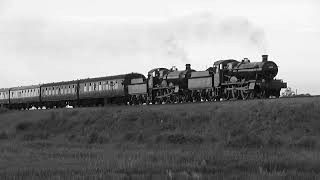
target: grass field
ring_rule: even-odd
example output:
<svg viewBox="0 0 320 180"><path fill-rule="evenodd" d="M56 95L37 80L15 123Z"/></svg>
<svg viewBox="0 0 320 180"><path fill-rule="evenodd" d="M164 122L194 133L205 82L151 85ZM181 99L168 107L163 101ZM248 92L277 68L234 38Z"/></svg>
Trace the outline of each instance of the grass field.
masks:
<svg viewBox="0 0 320 180"><path fill-rule="evenodd" d="M281 99L210 103L143 106L118 106L94 108L62 109L31 111L8 111L0 108L0 179L160 179L253 179L320 179L320 97L310 98Z"/></svg>

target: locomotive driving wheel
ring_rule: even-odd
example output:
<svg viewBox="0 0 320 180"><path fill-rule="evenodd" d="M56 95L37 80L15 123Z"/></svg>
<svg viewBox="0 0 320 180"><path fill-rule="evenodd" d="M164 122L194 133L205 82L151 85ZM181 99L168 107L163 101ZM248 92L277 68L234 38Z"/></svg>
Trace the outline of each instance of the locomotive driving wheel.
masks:
<svg viewBox="0 0 320 180"><path fill-rule="evenodd" d="M243 100L254 99L255 95L254 92L250 91L243 90L242 92L241 90L242 98Z"/></svg>
<svg viewBox="0 0 320 180"><path fill-rule="evenodd" d="M229 87L226 92L226 99L229 100L236 100L241 98L242 97L241 90L240 91L236 85L232 85L234 86Z"/></svg>

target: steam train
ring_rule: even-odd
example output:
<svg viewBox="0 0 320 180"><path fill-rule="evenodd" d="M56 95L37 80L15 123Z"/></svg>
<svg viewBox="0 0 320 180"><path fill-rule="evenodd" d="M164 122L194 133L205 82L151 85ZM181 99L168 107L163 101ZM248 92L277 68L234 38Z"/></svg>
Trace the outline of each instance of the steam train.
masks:
<svg viewBox="0 0 320 180"><path fill-rule="evenodd" d="M109 104L153 104L210 101L250 99L261 98L268 98L272 97L279 98L281 89L287 87L287 84L281 80L275 78L278 72L278 66L272 61L268 61L268 55L262 55L262 61L258 62L251 62L246 58L241 61L238 61L233 59L221 60L214 62L213 66L204 71L198 71L191 69L191 64L186 64L185 70L180 71L174 67L170 69L164 68L156 68L149 71L147 77L139 73L131 73L113 76L84 79L62 82L51 83L39 85L0 89L0 106L11 109L48 108L56 108L70 106L76 107L91 106L103 106Z"/></svg>

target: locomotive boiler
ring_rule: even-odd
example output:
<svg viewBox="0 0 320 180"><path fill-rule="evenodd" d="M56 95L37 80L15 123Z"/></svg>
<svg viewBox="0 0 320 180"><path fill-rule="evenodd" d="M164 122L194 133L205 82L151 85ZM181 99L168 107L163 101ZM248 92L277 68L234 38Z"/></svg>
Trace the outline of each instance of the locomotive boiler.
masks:
<svg viewBox="0 0 320 180"><path fill-rule="evenodd" d="M229 65L234 66L231 69L232 74L236 75L236 77L247 80L254 79L259 79L272 80L277 75L278 71L278 66L272 61L268 61L268 55L263 55L262 57L262 61L260 62L251 62L246 58L240 62L232 63Z"/></svg>

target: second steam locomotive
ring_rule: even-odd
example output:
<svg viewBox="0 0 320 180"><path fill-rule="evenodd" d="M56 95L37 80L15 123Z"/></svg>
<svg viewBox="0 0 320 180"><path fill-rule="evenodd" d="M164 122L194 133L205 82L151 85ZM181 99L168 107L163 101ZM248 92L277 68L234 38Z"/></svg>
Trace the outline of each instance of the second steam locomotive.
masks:
<svg viewBox="0 0 320 180"><path fill-rule="evenodd" d="M12 109L28 109L32 107L39 108L49 108L71 106L94 106L110 104L151 104L206 101L213 101L243 99L268 98L271 97L279 98L281 89L287 87L287 84L281 80L275 79L278 72L278 66L272 61L268 61L268 55L262 55L262 61L258 62L251 62L246 58L241 61L230 59L216 61L213 66L203 71L197 71L192 69L190 64L186 64L185 70L180 71L173 67L171 69L163 68L156 68L149 71L147 77L138 73L132 73L120 75L53 83L33 86L27 86L14 88L0 89L0 106Z"/></svg>

